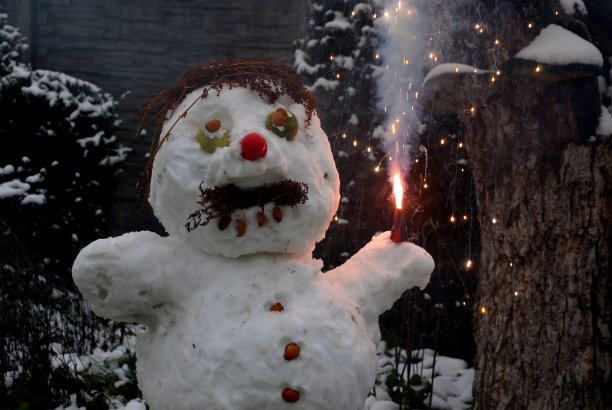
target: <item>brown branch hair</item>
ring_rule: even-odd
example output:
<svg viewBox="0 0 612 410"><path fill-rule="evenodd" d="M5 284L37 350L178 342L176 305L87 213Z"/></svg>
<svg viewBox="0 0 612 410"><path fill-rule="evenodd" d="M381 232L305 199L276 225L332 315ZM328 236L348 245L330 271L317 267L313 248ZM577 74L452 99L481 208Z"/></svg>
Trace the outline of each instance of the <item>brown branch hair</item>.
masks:
<svg viewBox="0 0 612 410"><path fill-rule="evenodd" d="M149 159L137 185L138 195L143 195L143 186L147 185L143 200L143 211L149 194L153 162L163 143L167 141L173 129L180 120L186 117L187 113L198 101L207 97L210 90L215 90L218 96L225 85L231 90L234 86L248 88L254 91L263 99L273 104L280 96L287 94L296 102L305 106L307 118L306 123L310 122L316 106L316 100L305 87L300 77L291 67L269 60L220 59L212 62L208 65L198 65L185 72L177 84L154 96L134 115L139 119L139 126L135 136L139 136L145 128L153 122L157 124L151 146ZM171 116L185 98L187 94L204 86L200 96L181 113L165 134L161 135L164 121Z"/></svg>

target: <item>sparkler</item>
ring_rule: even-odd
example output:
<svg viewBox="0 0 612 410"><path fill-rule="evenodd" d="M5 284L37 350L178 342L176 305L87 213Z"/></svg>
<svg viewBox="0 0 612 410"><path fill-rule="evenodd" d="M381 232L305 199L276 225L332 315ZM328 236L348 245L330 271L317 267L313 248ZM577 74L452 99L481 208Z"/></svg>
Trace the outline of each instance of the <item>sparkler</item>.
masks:
<svg viewBox="0 0 612 410"><path fill-rule="evenodd" d="M394 242L399 243L407 240L407 236L404 212L402 211L403 189L400 171L396 169L393 180L393 188L396 204L396 208L394 213L393 224L391 231L391 240Z"/></svg>

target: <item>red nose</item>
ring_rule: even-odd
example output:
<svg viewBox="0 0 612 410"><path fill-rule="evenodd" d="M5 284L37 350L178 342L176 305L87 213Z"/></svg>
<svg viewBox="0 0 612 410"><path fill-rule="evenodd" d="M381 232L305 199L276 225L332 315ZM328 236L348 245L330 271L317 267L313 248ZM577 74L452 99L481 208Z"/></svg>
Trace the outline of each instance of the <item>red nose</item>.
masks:
<svg viewBox="0 0 612 410"><path fill-rule="evenodd" d="M248 160L253 161L259 158L265 158L267 151L267 144L265 139L260 135L256 133L250 133L243 137L241 143L242 157Z"/></svg>

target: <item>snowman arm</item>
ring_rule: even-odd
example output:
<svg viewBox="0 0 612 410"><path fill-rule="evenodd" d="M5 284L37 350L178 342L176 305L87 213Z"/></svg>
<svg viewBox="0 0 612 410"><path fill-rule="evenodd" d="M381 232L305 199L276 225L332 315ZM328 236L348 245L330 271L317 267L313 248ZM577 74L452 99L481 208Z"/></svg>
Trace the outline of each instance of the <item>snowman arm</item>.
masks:
<svg viewBox="0 0 612 410"><path fill-rule="evenodd" d="M79 253L73 265L72 272L74 282L90 304L96 314L113 320L143 323L149 325L155 322L155 306L165 301L163 293L167 290L163 283L163 271L162 266L163 256L169 252L168 240L150 232L131 232L118 237L97 240L86 247Z"/></svg>
<svg viewBox="0 0 612 410"><path fill-rule="evenodd" d="M434 267L433 259L425 250L411 243L406 242L396 243L390 240L390 233L386 232L375 237L358 252L341 266L325 274L334 287L338 289L356 305L366 320L368 331L374 340L378 334L378 316L389 309L405 290L415 287L424 288L427 284Z"/></svg>

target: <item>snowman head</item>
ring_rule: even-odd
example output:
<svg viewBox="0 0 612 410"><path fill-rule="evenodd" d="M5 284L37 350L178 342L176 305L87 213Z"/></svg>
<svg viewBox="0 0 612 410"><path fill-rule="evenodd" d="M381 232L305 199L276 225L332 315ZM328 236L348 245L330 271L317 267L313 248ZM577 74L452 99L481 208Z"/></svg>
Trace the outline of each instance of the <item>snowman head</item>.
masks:
<svg viewBox="0 0 612 410"><path fill-rule="evenodd" d="M339 202L339 179L328 141L314 110L314 101L295 72L288 67L269 61L231 60L195 68L185 73L178 85L154 98L146 110L156 109L158 113L166 113L156 151L148 167L151 179L149 201L157 217L171 235L180 235L207 253L233 257L263 252L284 253L303 253L312 251L315 243L322 238Z"/></svg>

